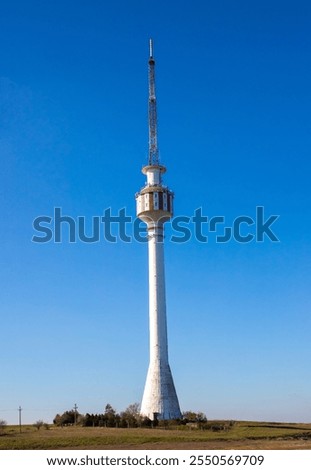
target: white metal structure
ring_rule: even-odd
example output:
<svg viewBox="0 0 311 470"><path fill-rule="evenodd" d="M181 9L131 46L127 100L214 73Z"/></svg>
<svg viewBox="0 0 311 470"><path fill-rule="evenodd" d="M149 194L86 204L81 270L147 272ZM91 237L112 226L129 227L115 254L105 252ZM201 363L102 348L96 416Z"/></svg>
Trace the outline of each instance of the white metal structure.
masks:
<svg viewBox="0 0 311 470"><path fill-rule="evenodd" d="M145 186L136 196L137 216L147 224L148 234L149 274L149 311L150 345L150 361L141 408L141 415L147 416L151 419L177 419L182 417L168 359L168 351L164 262L164 223L173 216L173 193L166 187L162 185L162 175L167 169L159 163L157 140L157 122L155 88L155 62L153 56L153 45L150 39L149 76L149 154L148 165L144 166L142 172L148 177Z"/></svg>

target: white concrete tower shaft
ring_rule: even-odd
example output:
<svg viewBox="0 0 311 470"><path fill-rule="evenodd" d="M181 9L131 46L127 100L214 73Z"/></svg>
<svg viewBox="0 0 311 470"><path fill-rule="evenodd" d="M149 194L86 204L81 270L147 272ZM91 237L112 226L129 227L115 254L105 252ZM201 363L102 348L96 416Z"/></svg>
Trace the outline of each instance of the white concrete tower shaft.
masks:
<svg viewBox="0 0 311 470"><path fill-rule="evenodd" d="M153 48L152 40L150 42L149 73L149 153L148 164L141 171L148 177L145 186L136 196L137 210L137 216L147 224L148 232L149 280L149 320L150 342L150 362L141 407L141 414L152 419L177 419L182 417L168 359L168 347L166 309L164 257L164 223L173 216L173 194L167 187L162 185L162 174L167 170L164 166L159 164L157 141L157 129L155 83Z"/></svg>

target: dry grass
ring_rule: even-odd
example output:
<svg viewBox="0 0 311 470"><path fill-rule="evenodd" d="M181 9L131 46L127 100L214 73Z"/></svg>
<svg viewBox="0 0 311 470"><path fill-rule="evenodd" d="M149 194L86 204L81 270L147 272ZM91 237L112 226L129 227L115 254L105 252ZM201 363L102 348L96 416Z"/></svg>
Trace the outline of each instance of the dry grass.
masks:
<svg viewBox="0 0 311 470"><path fill-rule="evenodd" d="M311 449L311 424L236 422L233 427L222 431L192 429L186 426L174 427L166 429L161 428L149 429L138 428L134 429L98 428L67 427L36 430L33 426L23 426L21 434L18 427L7 427L4 434L0 436L0 449L14 450L21 449L104 449L145 450L162 449L181 450L210 449L257 449L261 450L268 449Z"/></svg>

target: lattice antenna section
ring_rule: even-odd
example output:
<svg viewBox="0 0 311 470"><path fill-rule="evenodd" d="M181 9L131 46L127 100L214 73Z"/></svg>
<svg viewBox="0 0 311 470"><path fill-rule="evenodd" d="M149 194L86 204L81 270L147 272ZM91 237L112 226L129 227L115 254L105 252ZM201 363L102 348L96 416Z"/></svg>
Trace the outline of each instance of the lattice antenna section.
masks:
<svg viewBox="0 0 311 470"><path fill-rule="evenodd" d="M148 163L149 165L158 166L159 164L159 156L157 138L157 109L156 105L155 82L155 61L153 55L153 42L151 38L149 44L150 49L149 58L149 104L148 108L149 120L149 156Z"/></svg>

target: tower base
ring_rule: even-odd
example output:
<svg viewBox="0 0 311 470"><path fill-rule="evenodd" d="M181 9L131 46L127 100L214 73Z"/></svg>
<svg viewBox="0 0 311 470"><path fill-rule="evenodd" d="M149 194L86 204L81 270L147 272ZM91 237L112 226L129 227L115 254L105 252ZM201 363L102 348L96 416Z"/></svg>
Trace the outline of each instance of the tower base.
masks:
<svg viewBox="0 0 311 470"><path fill-rule="evenodd" d="M182 417L176 392L169 364L167 363L163 364L157 363L155 364L150 364L148 371L144 392L141 408L141 415L149 417L152 421L155 417L160 420L181 419Z"/></svg>

